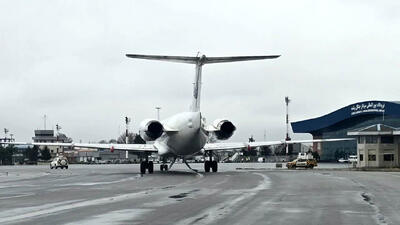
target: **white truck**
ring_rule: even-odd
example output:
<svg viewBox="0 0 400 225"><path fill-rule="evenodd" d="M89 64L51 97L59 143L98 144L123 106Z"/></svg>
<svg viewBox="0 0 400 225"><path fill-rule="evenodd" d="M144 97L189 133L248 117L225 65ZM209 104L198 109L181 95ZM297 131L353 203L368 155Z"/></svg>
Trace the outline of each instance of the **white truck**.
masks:
<svg viewBox="0 0 400 225"><path fill-rule="evenodd" d="M66 157L61 155L59 155L55 157L50 164L50 169L56 169L60 168L63 169L65 169L63 168L68 169L68 161Z"/></svg>

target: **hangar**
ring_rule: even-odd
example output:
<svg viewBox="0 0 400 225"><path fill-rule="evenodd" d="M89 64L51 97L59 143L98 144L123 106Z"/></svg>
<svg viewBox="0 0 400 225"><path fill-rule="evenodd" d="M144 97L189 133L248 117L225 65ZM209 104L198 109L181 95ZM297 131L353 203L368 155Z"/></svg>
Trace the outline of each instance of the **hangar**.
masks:
<svg viewBox="0 0 400 225"><path fill-rule="evenodd" d="M342 138L348 138L347 132L377 124L383 124L392 127L400 127L400 101L380 101L372 100L351 104L328 114L319 117L290 123L294 133L310 133L313 137L313 139ZM313 150L319 153L322 161L332 161L336 160L344 155L357 155L357 145L356 141L343 141L339 142L314 143Z"/></svg>

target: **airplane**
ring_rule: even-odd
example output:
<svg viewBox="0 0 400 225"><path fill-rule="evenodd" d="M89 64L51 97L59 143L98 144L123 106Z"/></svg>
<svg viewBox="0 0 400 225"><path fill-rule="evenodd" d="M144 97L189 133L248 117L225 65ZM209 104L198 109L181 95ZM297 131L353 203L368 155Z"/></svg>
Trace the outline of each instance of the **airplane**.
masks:
<svg viewBox="0 0 400 225"><path fill-rule="evenodd" d="M210 142L211 138L216 139L220 141L229 139L236 130L236 126L228 119L216 119L212 124L207 124L200 110L200 99L202 79L202 68L205 64L222 63L254 60L273 59L280 57L280 55L242 56L218 57L208 57L204 55L194 57L184 56L149 55L131 54L126 54L128 58L166 61L173 62L194 64L196 69L195 73L194 86L191 106L190 111L180 113L161 121L154 119L146 119L140 123L139 135L147 142L150 141L154 143L148 144L104 144L82 143L54 143L0 142L0 144L18 144L39 145L43 146L78 147L101 149L120 150L142 153L146 154L146 159L141 161L140 166L140 173L153 173L154 169L154 162L148 159L148 155L152 153L157 153L162 159L160 166L161 171L166 171L170 169L177 158L182 158L187 167L193 171L198 172L190 167L185 158L198 153L203 153L205 158L209 157L204 163L204 172L218 172L218 162L214 159L215 152L220 151L234 150L258 147L272 145L299 143L306 143L353 140L352 138L330 139L322 139L291 141L284 140L280 141L246 142ZM165 163L168 157L174 158L169 166Z"/></svg>

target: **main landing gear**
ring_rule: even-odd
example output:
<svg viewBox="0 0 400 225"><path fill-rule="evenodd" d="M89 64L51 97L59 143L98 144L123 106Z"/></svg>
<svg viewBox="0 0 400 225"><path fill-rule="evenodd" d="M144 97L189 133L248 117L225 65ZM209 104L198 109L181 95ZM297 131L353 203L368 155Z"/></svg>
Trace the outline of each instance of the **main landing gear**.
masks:
<svg viewBox="0 0 400 225"><path fill-rule="evenodd" d="M212 172L217 172L218 170L218 162L215 160L213 160L213 152L211 151L206 151L204 157L205 155L204 169L206 173L211 171L210 170L211 168ZM207 157L208 155L208 159L207 161Z"/></svg>
<svg viewBox="0 0 400 225"><path fill-rule="evenodd" d="M148 171L148 173L151 174L154 172L154 166L153 161L149 161L145 160L147 161L142 161L140 164L140 170L141 174L145 174L146 172L147 169Z"/></svg>
<svg viewBox="0 0 400 225"><path fill-rule="evenodd" d="M165 171L163 170L168 171L168 165L164 164L160 164L160 171Z"/></svg>

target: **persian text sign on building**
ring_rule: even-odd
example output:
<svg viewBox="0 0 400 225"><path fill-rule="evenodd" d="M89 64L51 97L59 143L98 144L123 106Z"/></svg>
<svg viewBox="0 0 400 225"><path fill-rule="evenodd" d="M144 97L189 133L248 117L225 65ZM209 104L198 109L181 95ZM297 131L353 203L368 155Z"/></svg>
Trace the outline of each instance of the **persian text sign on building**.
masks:
<svg viewBox="0 0 400 225"><path fill-rule="evenodd" d="M385 111L385 104L380 102L370 102L368 103L356 104L351 107L351 114L352 116L355 115L362 113L368 113L373 112L384 113Z"/></svg>

